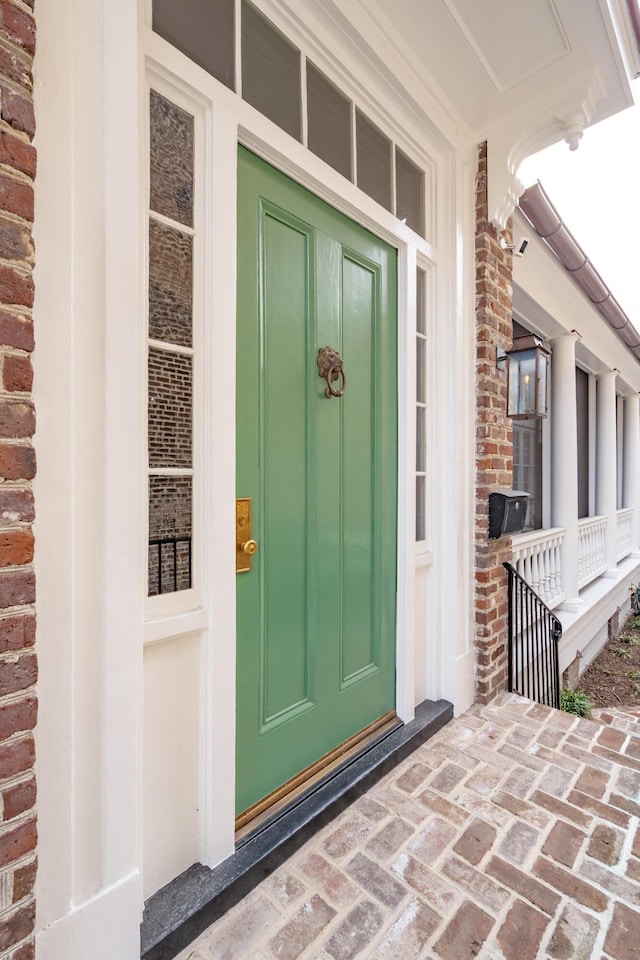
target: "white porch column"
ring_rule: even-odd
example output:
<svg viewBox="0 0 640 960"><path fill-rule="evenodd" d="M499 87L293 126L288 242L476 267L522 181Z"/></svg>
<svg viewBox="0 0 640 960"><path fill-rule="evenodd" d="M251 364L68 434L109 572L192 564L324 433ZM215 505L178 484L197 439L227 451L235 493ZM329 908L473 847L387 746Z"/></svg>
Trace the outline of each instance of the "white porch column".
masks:
<svg viewBox="0 0 640 960"><path fill-rule="evenodd" d="M617 531L617 450L616 427L616 395L615 386L617 371L608 370L598 376L597 387L596 462L596 509L598 515L607 517L606 538L606 558L608 575L614 575L617 565L616 551Z"/></svg>
<svg viewBox="0 0 640 960"><path fill-rule="evenodd" d="M552 503L551 518L552 526L566 528L561 557L562 584L565 595L564 608L573 609L579 604L578 577L578 498L577 475L577 423L576 400L575 347L579 334L572 332L552 341L551 382L552 386L551 413L552 454L551 459L551 487Z"/></svg>
<svg viewBox="0 0 640 960"><path fill-rule="evenodd" d="M640 549L640 394L635 394L624 398L624 434L623 477L623 501L624 507L633 509L631 529L632 551L637 555Z"/></svg>

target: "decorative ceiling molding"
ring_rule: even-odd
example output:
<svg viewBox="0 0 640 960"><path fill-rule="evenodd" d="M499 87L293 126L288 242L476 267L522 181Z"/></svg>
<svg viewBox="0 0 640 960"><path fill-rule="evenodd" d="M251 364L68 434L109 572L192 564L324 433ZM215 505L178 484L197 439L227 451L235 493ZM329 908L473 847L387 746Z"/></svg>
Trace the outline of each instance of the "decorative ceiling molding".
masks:
<svg viewBox="0 0 640 960"><path fill-rule="evenodd" d="M507 11L500 0L485 0L481 6L473 0L441 0L449 15L470 53L482 67L497 93L502 93L540 71L556 60L571 52L571 46L553 0L542 0L534 7L529 0L511 0ZM545 24L542 47L531 42L518 49L518 43L523 36L530 36L532 29L540 27L541 23ZM498 18L505 35L498 40L498 31L489 25ZM509 53L517 51L512 60L510 69L506 67Z"/></svg>
<svg viewBox="0 0 640 960"><path fill-rule="evenodd" d="M362 58L361 63L373 68L382 78L389 91L398 96L433 134L443 139L451 146L464 152L469 142L469 128L434 76L430 73L424 61L420 59L390 18L384 6L364 0L314 0L316 4L352 43L351 57ZM259 5L268 4L295 9L292 0L258 0ZM326 45L329 50L332 46L332 33L328 32Z"/></svg>
<svg viewBox="0 0 640 960"><path fill-rule="evenodd" d="M568 118L565 122L564 129L564 141L568 144L570 151L575 151L578 147L584 133L585 126L584 115L577 113Z"/></svg>
<svg viewBox="0 0 640 960"><path fill-rule="evenodd" d="M380 126L382 113L395 125L388 130L400 144L409 136L412 153L421 157L428 142L430 161L455 151L472 162L477 142L487 141L489 158L488 181L489 218L497 229L503 231L523 189L517 173L524 158L562 139L576 150L585 127L629 105L631 95L623 50L635 41L630 17L639 0L582 0L579 16L572 0L543 0L549 11L549 37L543 32L540 50L533 31L519 30L506 47L510 54L521 52L529 65L521 82L511 60L498 62L499 44L514 36L513 22L496 22L496 36L488 39L485 32L473 35L475 13L472 0L395 0L393 12L384 0L307 0L303 16L295 0L253 0L289 36ZM445 21L451 28L445 48L449 55L429 56L438 33L428 29L430 23L442 25ZM479 94L477 80L484 77Z"/></svg>

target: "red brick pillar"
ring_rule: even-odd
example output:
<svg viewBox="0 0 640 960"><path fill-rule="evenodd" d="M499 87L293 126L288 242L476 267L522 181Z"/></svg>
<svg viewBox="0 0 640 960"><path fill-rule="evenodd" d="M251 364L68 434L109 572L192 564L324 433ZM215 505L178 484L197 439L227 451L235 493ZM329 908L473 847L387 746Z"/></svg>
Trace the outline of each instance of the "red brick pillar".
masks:
<svg viewBox="0 0 640 960"><path fill-rule="evenodd" d="M37 716L36 676L33 550L32 522L34 518L32 482L35 472L35 455L31 440L35 428L30 355L34 345L32 310L34 291L32 276L34 253L32 238L33 186L37 156L31 142L34 134L33 82L32 69L35 44L34 0L0 0L0 679L0 956L18 960L31 960L34 956L33 934L35 910L33 887L36 869L36 793L33 730Z"/></svg>
<svg viewBox="0 0 640 960"><path fill-rule="evenodd" d="M498 487L512 487L513 438L511 422L506 416L506 372L496 366L496 348L508 349L512 341L512 253L500 246L500 237L488 220L487 193L487 143L480 145L476 193L476 501L475 528L475 617L476 639L476 700L485 704L499 691L507 688L507 620L508 610L507 577L502 563L511 560L511 538L488 540L488 514L489 494ZM511 226L505 237L511 242Z"/></svg>

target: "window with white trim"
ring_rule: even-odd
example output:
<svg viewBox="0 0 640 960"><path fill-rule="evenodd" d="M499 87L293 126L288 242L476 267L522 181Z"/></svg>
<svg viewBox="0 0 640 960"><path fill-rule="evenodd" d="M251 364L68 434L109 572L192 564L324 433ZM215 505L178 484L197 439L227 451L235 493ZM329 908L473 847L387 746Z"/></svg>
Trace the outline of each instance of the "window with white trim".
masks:
<svg viewBox="0 0 640 960"><path fill-rule="evenodd" d="M589 465L591 434L589 412L589 373L576 366L576 423L577 427L578 515L579 520L590 516L590 469Z"/></svg>
<svg viewBox="0 0 640 960"><path fill-rule="evenodd" d="M427 295L427 278L426 271L418 266L416 270L416 532L416 542L425 541L427 536L426 521L427 444L427 329L426 325L427 309L426 299Z"/></svg>
<svg viewBox="0 0 640 960"><path fill-rule="evenodd" d="M543 432L542 419L535 417L513 419L513 445L512 488L529 493L524 529L528 531L543 528ZM529 335L530 331L513 319L513 339Z"/></svg>
<svg viewBox="0 0 640 960"><path fill-rule="evenodd" d="M153 0L152 17L153 30L226 86L241 93L242 98L347 178L422 237L426 237L426 207L425 172L381 130L254 6L246 0L240 2L240 23L236 22L234 0L180 0ZM236 63L236 38L237 34L240 63Z"/></svg>
<svg viewBox="0 0 640 960"><path fill-rule="evenodd" d="M195 118L160 93L150 90L150 185L148 231L148 503L149 510L148 551L148 596L190 590L193 581L192 556L194 452L193 447L193 413L194 357L193 338L194 150Z"/></svg>
<svg viewBox="0 0 640 960"><path fill-rule="evenodd" d="M620 510L624 507L623 494L624 449L624 397L616 392L616 495L617 509Z"/></svg>

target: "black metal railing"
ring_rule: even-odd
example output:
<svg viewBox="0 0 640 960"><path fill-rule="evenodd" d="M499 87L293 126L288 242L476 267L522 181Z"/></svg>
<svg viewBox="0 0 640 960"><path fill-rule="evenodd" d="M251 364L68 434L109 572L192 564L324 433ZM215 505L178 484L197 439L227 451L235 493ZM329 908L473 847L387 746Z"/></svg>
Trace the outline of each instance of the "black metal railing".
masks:
<svg viewBox="0 0 640 960"><path fill-rule="evenodd" d="M168 537L154 538L149 538L150 560L150 575L156 582L157 594L172 592L182 589L191 588L192 571L191 536L169 536ZM187 545L183 556L179 555L178 545L183 543ZM152 548L157 548L156 563L153 563Z"/></svg>
<svg viewBox="0 0 640 960"><path fill-rule="evenodd" d="M509 646L508 669L508 689L540 703L560 708L560 686L558 644L563 631L559 620L510 563L504 563L508 576L509 605L508 611Z"/></svg>

